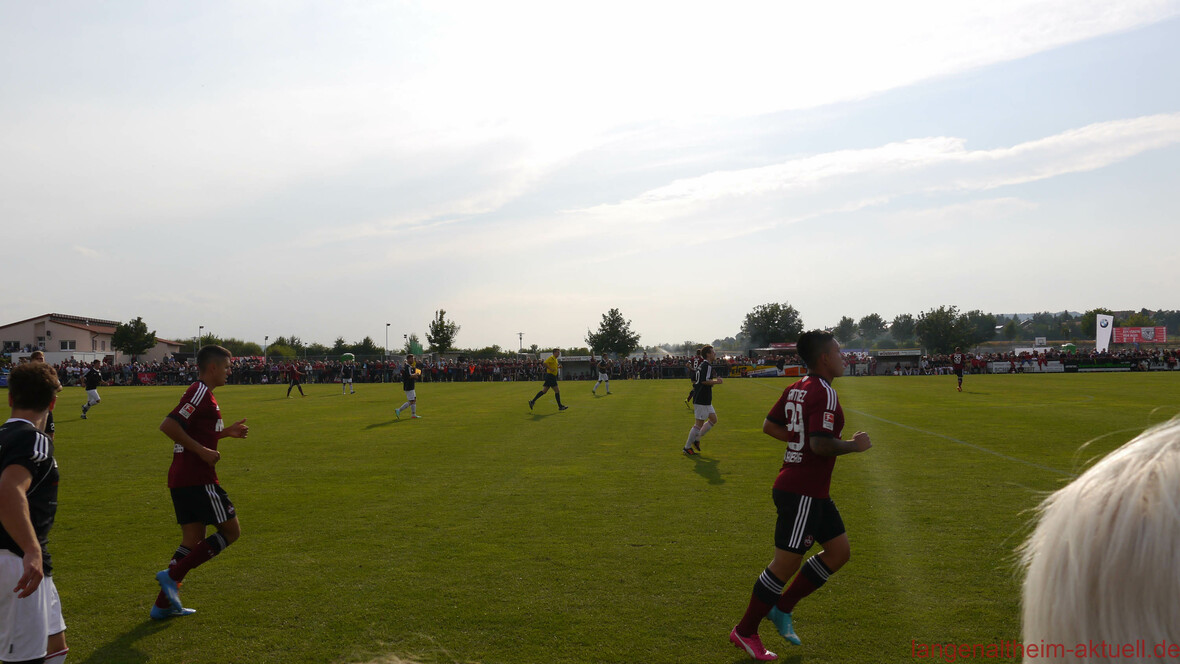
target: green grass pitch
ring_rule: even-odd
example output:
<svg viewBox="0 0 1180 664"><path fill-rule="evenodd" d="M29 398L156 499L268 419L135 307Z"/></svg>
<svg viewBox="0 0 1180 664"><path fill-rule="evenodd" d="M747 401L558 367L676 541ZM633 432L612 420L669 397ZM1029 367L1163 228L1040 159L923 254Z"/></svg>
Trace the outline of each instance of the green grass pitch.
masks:
<svg viewBox="0 0 1180 664"><path fill-rule="evenodd" d="M59 513L50 544L67 622L71 663L342 663L380 661L518 663L746 662L725 638L744 610L754 581L772 555L774 515L769 489L779 467L784 445L761 433L762 420L787 379L734 379L714 389L719 421L696 460L679 454L693 418L683 404L687 381L613 382L613 395L592 397L589 383L561 383L569 410L559 413L550 394L528 411L537 383L419 385L421 420L394 419L392 410L404 400L398 385L358 385L356 396L341 396L339 385L309 385L307 398L284 399L286 386L222 387L216 392L226 423L248 417L250 438L223 440L219 476L237 508L244 536L221 556L190 573L181 596L197 615L157 624L146 617L157 590L153 574L163 568L180 539L165 482L172 444L156 429L184 388L105 388L88 421L78 419L83 390L67 388L57 406L57 452L62 478ZM837 460L832 490L852 539L852 561L795 611L803 647L789 647L764 623L761 632L769 648L793 663L911 662L911 642L987 643L1019 639L1019 602L1013 550L1027 533L1029 512L1045 494L1147 426L1176 415L1180 392L1176 375L967 376L964 393L955 392L953 377L844 378L835 383L846 413L846 435L862 429L873 435L873 450Z"/></svg>

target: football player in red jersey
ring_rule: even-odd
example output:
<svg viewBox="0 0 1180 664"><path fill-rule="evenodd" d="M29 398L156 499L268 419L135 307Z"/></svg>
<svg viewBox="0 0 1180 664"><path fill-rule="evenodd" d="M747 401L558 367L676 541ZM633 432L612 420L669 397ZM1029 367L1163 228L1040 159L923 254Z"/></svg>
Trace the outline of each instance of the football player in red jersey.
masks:
<svg viewBox="0 0 1180 664"><path fill-rule="evenodd" d="M817 330L804 333L798 340L798 352L809 370L808 375L785 390L765 418L763 432L788 444L783 464L772 490L777 512L774 558L757 580L745 614L730 634L730 641L757 660L773 660L778 656L764 649L757 628L764 617L769 617L788 642L799 646L800 641L793 629L792 612L797 602L821 586L850 559L850 546L841 517L828 492L836 456L868 450L873 445L867 433L857 432L851 441L839 439L845 421L843 412L831 383L844 369L840 346L831 333ZM816 541L824 549L800 567L805 553ZM784 586L793 575L795 580L784 591Z"/></svg>
<svg viewBox="0 0 1180 664"><path fill-rule="evenodd" d="M958 381L957 390L961 392L962 388L964 369L966 358L960 347L956 347L954 352L951 357L952 361L953 369Z"/></svg>
<svg viewBox="0 0 1180 664"><path fill-rule="evenodd" d="M195 613L182 606L179 597L179 584L190 570L211 559L239 538L240 527L233 504L219 483L214 467L219 460L218 441L224 437L247 438L248 430L245 418L224 428L219 406L212 393L214 389L226 384L230 371L231 352L222 346L210 345L199 349L197 356L199 379L186 390L179 403L165 418L159 429L174 442L174 455L167 479L178 523L182 529L182 541L167 569L155 574L162 589L149 616L158 620ZM213 535L205 537L209 524L217 529Z"/></svg>

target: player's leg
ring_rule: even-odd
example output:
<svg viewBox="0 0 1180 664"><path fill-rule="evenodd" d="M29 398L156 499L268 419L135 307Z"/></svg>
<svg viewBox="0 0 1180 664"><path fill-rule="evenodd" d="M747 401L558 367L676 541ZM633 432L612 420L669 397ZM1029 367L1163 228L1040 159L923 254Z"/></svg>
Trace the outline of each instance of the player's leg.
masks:
<svg viewBox="0 0 1180 664"><path fill-rule="evenodd" d="M289 384L286 397L290 398L291 396L291 390L294 388L295 384L294 382L289 382Z"/></svg>
<svg viewBox="0 0 1180 664"><path fill-rule="evenodd" d="M48 598L48 610L46 614L47 626L50 633L47 639L46 652L44 659L45 664L64 664L69 650L66 643L65 632L66 627L61 610L60 598L54 585L51 594Z"/></svg>
<svg viewBox="0 0 1180 664"><path fill-rule="evenodd" d="M814 500L815 538L821 542L822 551L806 561L769 616L779 629L781 636L798 645L799 639L793 630L792 614L798 602L825 584L829 577L850 560L850 545L841 517L832 500Z"/></svg>
<svg viewBox="0 0 1180 664"><path fill-rule="evenodd" d="M546 384L529 402L530 406L530 409L532 409L537 400L546 393L547 393L550 387Z"/></svg>
<svg viewBox="0 0 1180 664"><path fill-rule="evenodd" d="M690 429L686 442L684 445L683 450L686 454L690 455L694 454L694 448L699 451L699 445L698 441L701 428L705 420L701 419L695 419L693 425Z"/></svg>
<svg viewBox="0 0 1180 664"><path fill-rule="evenodd" d="M717 416L711 405L709 408L708 420L702 424L698 438L698 440L710 431L717 422Z"/></svg>
<svg viewBox="0 0 1180 664"><path fill-rule="evenodd" d="M560 410L565 410L567 407L562 404L561 400L559 387L554 384L553 388L555 395L556 401Z"/></svg>
<svg viewBox="0 0 1180 664"><path fill-rule="evenodd" d="M306 396L303 390L302 391L302 386L301 382L300 382L295 385L298 387L299 392L302 397Z"/></svg>
<svg viewBox="0 0 1180 664"><path fill-rule="evenodd" d="M596 394L596 390L602 383L601 375L595 384L592 389L592 394Z"/></svg>
<svg viewBox="0 0 1180 664"><path fill-rule="evenodd" d="M609 381L609 377L608 376L605 380L606 392L607 394L611 394Z"/></svg>
<svg viewBox="0 0 1180 664"><path fill-rule="evenodd" d="M762 572L756 580L746 611L731 633L730 640L753 657L760 659L757 649L764 649L758 636L758 627L762 620L768 616L780 599L785 583L797 570L802 560L802 554L782 549L776 547L773 560Z"/></svg>
<svg viewBox="0 0 1180 664"><path fill-rule="evenodd" d="M417 417L416 410L416 398L409 400L409 405L412 419Z"/></svg>

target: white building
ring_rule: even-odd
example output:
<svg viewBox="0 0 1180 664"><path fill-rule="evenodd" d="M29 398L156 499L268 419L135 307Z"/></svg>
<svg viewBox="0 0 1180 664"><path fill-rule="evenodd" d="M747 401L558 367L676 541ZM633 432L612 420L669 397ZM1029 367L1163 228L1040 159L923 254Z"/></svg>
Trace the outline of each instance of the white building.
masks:
<svg viewBox="0 0 1180 664"><path fill-rule="evenodd" d="M0 326L0 341L3 353L11 353L14 360L27 355L34 350L43 350L49 363L54 364L69 359L88 361L96 359L113 363L130 362L130 357L115 350L111 345L112 337L119 322L102 319L55 313L51 313ZM157 345L139 357L140 361L150 361L163 359L181 350L181 343L157 338Z"/></svg>

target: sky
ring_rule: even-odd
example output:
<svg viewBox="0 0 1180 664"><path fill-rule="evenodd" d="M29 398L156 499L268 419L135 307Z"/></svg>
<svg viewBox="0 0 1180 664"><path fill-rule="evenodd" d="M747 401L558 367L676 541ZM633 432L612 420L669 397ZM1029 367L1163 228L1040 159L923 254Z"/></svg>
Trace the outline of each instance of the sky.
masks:
<svg viewBox="0 0 1180 664"><path fill-rule="evenodd" d="M609 308L619 308L646 345L710 340L736 334L746 313L761 303L788 302L809 328L834 326L842 316L915 314L943 305L1001 313L1092 309L1180 308L1180 271L1175 268L1180 182L1180 0L1037 0L792 3L595 2L48 2L0 2L0 230L10 243L0 277L16 286L0 305L0 324L51 312L120 320L141 316L162 338L191 338L198 330L257 342L287 334L330 345L337 337L401 346L402 334L423 334L438 308L460 325L459 347L503 346L579 346Z"/></svg>

